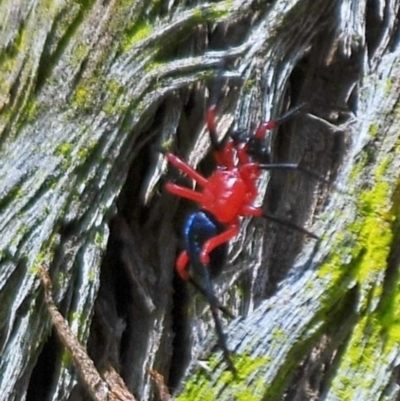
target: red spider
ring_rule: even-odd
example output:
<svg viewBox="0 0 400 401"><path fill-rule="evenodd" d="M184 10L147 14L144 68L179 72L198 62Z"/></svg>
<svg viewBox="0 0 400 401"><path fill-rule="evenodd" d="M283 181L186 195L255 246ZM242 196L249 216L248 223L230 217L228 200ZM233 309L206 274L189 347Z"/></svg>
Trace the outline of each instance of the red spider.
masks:
<svg viewBox="0 0 400 401"><path fill-rule="evenodd" d="M316 238L314 234L286 220L267 214L259 207L252 205L258 194L257 182L262 170L283 169L300 170L318 179L322 177L296 164L270 164L270 156L264 145L266 132L291 118L300 111L303 105L298 106L279 119L265 122L257 129L254 135L239 131L232 132L226 141L218 141L216 133L216 106L212 105L207 111L206 120L217 167L208 179L203 176L192 167L171 152L163 152L171 164L196 182L200 188L199 192L170 182L166 184L166 189L173 194L193 201L199 204L199 210L191 214L186 221L183 234L186 246L177 259L176 266L178 273L183 280L188 280L208 299L216 327L220 346L230 369L236 372L226 345L225 338L217 313L217 308L229 316L233 316L218 301L213 292L211 277L218 274L223 264L222 260L226 255L226 244L239 233L240 217L253 216L263 217L284 225ZM190 261L192 268L190 275L187 268ZM199 284L199 278L205 285Z"/></svg>
<svg viewBox="0 0 400 401"><path fill-rule="evenodd" d="M205 211L212 215L218 223L225 225L226 229L205 241L200 254L200 262L205 266L210 263L210 253L216 248L229 241L239 233L239 217L252 216L263 217L288 226L309 235L314 238L318 237L299 226L275 216L267 215L262 208L254 206L253 203L258 194L257 182L262 170L282 169L299 170L319 179L318 175L304 168L298 164L261 164L257 159L263 158L269 162L269 156L262 145L266 133L299 112L304 105L300 105L279 119L265 122L258 128L253 136L237 131L231 134L231 138L224 145L217 140L215 119L216 107L212 105L208 110L206 119L217 166L216 171L208 178L204 177L192 167L175 155L169 152L165 155L171 164L191 178L201 187L201 191L197 191L171 183L166 183L166 190L178 196L197 202L200 210ZM186 248L179 256L176 263L178 273L182 279L188 280L189 276L186 270L190 257L190 253ZM263 153L256 154L260 149ZM256 158L252 161L252 156Z"/></svg>

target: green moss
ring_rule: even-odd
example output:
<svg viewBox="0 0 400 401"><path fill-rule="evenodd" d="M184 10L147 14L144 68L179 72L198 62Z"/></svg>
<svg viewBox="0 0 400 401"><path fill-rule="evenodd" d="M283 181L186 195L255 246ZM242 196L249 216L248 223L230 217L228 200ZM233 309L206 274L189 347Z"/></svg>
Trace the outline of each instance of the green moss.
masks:
<svg viewBox="0 0 400 401"><path fill-rule="evenodd" d="M115 105L118 104L118 100L124 92L124 87L117 81L113 79L106 80L105 86L107 91L107 100L103 106L103 110L107 116L111 116L117 114L121 114L122 108Z"/></svg>
<svg viewBox="0 0 400 401"><path fill-rule="evenodd" d="M25 224L22 224L17 231L16 235L20 237L23 237L29 230L29 226Z"/></svg>
<svg viewBox="0 0 400 401"><path fill-rule="evenodd" d="M377 312L382 326L382 330L386 337L386 341L385 348L387 352L392 349L393 346L397 346L400 342L400 273L399 269L395 269L395 270L389 284L387 284L387 291L383 296ZM396 184L396 189L393 196L393 205L391 211L393 217L392 224L394 236L393 243L393 248L395 253L400 239L400 178Z"/></svg>
<svg viewBox="0 0 400 401"><path fill-rule="evenodd" d="M192 12L192 17L194 21L200 22L204 20L204 14L202 10L200 9L194 9Z"/></svg>
<svg viewBox="0 0 400 401"><path fill-rule="evenodd" d="M25 106L25 110L26 118L27 122L32 122L37 118L38 110L37 102L34 100L32 100L28 102L29 103Z"/></svg>
<svg viewBox="0 0 400 401"><path fill-rule="evenodd" d="M254 358L244 354L232 355L233 362L238 372L236 379L230 371L223 372L217 383L211 386L207 371L201 370L186 383L184 392L176 399L180 401L199 400L197 399L215 401L220 388L227 386L231 389L231 393L236 395L234 399L242 401L260 400L260 396L265 392L265 382L261 379L253 383L249 386L247 382L248 378L262 367L266 366L270 363L270 359L264 357ZM209 366L211 371L215 370L220 362L214 355L209 359Z"/></svg>
<svg viewBox="0 0 400 401"><path fill-rule="evenodd" d="M86 110L90 109L91 106L94 100L94 95L89 83L84 83L82 80L75 91L72 99L71 102L72 107L77 109Z"/></svg>
<svg viewBox="0 0 400 401"><path fill-rule="evenodd" d="M61 143L55 150L55 155L60 156L67 158L71 155L73 149L73 145L71 143L65 142L63 143Z"/></svg>
<svg viewBox="0 0 400 401"><path fill-rule="evenodd" d="M361 175L366 166L368 162L368 158L366 153L361 154L361 158L355 165L352 170L350 174L349 181L352 183Z"/></svg>
<svg viewBox="0 0 400 401"><path fill-rule="evenodd" d="M29 270L30 274L35 275L39 275L40 271L45 264L48 260L48 255L46 251L42 248L43 250L40 251L37 256L34 262L31 266Z"/></svg>
<svg viewBox="0 0 400 401"><path fill-rule="evenodd" d="M6 206L12 202L14 202L23 198L25 194L25 192L22 187L22 181L21 181L11 188L9 192L5 194L3 198L0 199L0 209L4 209Z"/></svg>
<svg viewBox="0 0 400 401"><path fill-rule="evenodd" d="M392 158L386 158L375 170L375 185L371 190L362 192L359 196L357 204L358 208L358 219L349 227L352 234L357 235L357 241L352 249L352 261L346 266L337 265L337 268L346 268L354 271L354 278L359 284L359 304L358 308L360 317L353 330L350 339L341 359L340 372L344 372L335 377L332 387L333 392L339 400L354 400L355 389L371 389L375 382L374 372L377 360L384 361L399 347L400 339L400 311L398 307L400 300L400 274L397 268L389 281L385 281L385 292L383 286L383 278L387 273L392 247L396 248L400 237L399 228L400 206L400 182L396 183L394 193L392 186L386 183L384 175ZM363 367L363 375L359 371L359 366ZM347 377L352 377L351 383ZM351 373L356 372L356 377Z"/></svg>
<svg viewBox="0 0 400 401"><path fill-rule="evenodd" d="M93 5L94 1L95 0L76 0L77 3L81 5L81 7L85 9L88 9Z"/></svg>
<svg viewBox="0 0 400 401"><path fill-rule="evenodd" d="M371 389L375 383L375 377L373 373L378 359L382 361L388 354L389 348L385 353L384 346L386 340L386 336L382 336L382 330L381 319L376 317L380 315L372 312L372 314L361 318L353 331L352 336L341 360L340 374L336 376L332 385L332 392L341 400L352 400L356 389ZM351 372L358 372L361 365L363 371L355 376ZM390 351L394 350L391 346Z"/></svg>
<svg viewBox="0 0 400 401"><path fill-rule="evenodd" d="M386 170L390 160L386 158L377 168L375 172L376 185L371 190L362 192L357 201L357 219L346 228L346 235L337 238L334 248L336 252L332 253L330 258L319 270L318 274L321 278L329 274L331 282L335 283L343 279L343 269L347 270L352 277L369 290L367 283L374 285L377 277L386 267L388 255L393 238L391 224L393 217L390 212L390 186L381 176ZM382 288L376 288L376 297L380 294ZM344 259L348 262L343 263Z"/></svg>
<svg viewBox="0 0 400 401"><path fill-rule="evenodd" d="M125 52L130 50L132 46L145 39L150 36L153 30L152 25L147 21L142 21L135 24L127 34L125 39L122 44L122 48Z"/></svg>
<svg viewBox="0 0 400 401"><path fill-rule="evenodd" d="M330 257L318 270L317 275L319 279L328 279L330 283L336 283L340 282L343 276L342 260L340 256L344 247L343 241L337 241L332 247L333 253ZM328 295L328 293L325 294Z"/></svg>
<svg viewBox="0 0 400 401"><path fill-rule="evenodd" d="M343 401L353 401L354 399L354 383L349 378L345 376L341 376L339 380L335 382L331 389L332 393L336 396L338 400Z"/></svg>
<svg viewBox="0 0 400 401"><path fill-rule="evenodd" d="M7 45L6 49L0 53L0 73L10 74L14 69L16 61L20 55L26 53L26 49L28 42L28 37L26 28L24 24L21 24L18 33L15 37L13 41Z"/></svg>
<svg viewBox="0 0 400 401"><path fill-rule="evenodd" d="M102 232L101 234L98 230L95 235L95 240L94 238L95 244L99 247L103 247L104 243L104 236Z"/></svg>
<svg viewBox="0 0 400 401"><path fill-rule="evenodd" d="M273 333L273 338L276 340L282 340L285 336L285 332L280 328L276 328Z"/></svg>
<svg viewBox="0 0 400 401"><path fill-rule="evenodd" d="M221 4L211 4L209 8L203 9L198 8L192 10L191 20L190 21L190 26L194 23L211 22L216 22L227 17L230 13L233 6L233 1L226 1Z"/></svg>
<svg viewBox="0 0 400 401"><path fill-rule="evenodd" d="M389 165L393 160L393 155L390 154L383 160L377 168L375 174L376 181L377 180L384 179L384 177L383 176Z"/></svg>
<svg viewBox="0 0 400 401"><path fill-rule="evenodd" d="M103 110L108 115L119 114L123 111L119 105L118 107L118 99L123 95L125 88L116 79L106 79L100 71L93 73L91 79L84 79L79 82L71 99L71 104L73 108L82 112L89 112L92 114L96 110Z"/></svg>
<svg viewBox="0 0 400 401"><path fill-rule="evenodd" d="M392 93L393 83L393 79L394 78L390 77L386 79L385 84L385 93L389 94Z"/></svg>
<svg viewBox="0 0 400 401"><path fill-rule="evenodd" d="M54 234L45 241L43 243L40 250L30 268L30 273L34 275L38 275L41 268L49 263L53 260L54 256L54 251L56 247L56 243L57 241L58 235Z"/></svg>
<svg viewBox="0 0 400 401"><path fill-rule="evenodd" d="M368 132L371 137L376 137L379 132L379 124L377 123L372 123L369 127Z"/></svg>
<svg viewBox="0 0 400 401"><path fill-rule="evenodd" d="M214 21L217 21L223 18L225 18L229 15L234 3L233 1L226 1L222 8L219 4L212 5L208 14L207 17L208 20L211 19Z"/></svg>
<svg viewBox="0 0 400 401"><path fill-rule="evenodd" d="M69 278L69 277L64 270L59 270L57 273L56 279L55 281L60 288L63 288L66 282Z"/></svg>
<svg viewBox="0 0 400 401"><path fill-rule="evenodd" d="M82 148L78 151L78 158L82 161L86 161L93 152L95 149L97 145L97 141L94 140L90 142L89 141L88 145Z"/></svg>
<svg viewBox="0 0 400 401"><path fill-rule="evenodd" d="M247 93L248 92L253 88L255 84L255 80L253 79L247 79L244 84L243 86L243 90Z"/></svg>
<svg viewBox="0 0 400 401"><path fill-rule="evenodd" d="M72 363L72 356L68 349L64 348L64 352L62 353L61 362L61 366L66 369L69 369Z"/></svg>
<svg viewBox="0 0 400 401"><path fill-rule="evenodd" d="M97 278L98 274L97 270L95 268L91 268L89 271L88 278L89 282L93 283Z"/></svg>
<svg viewBox="0 0 400 401"><path fill-rule="evenodd" d="M314 280L309 280L307 281L305 286L308 291L312 291L314 289L315 285L316 284L312 281Z"/></svg>
<svg viewBox="0 0 400 401"><path fill-rule="evenodd" d="M157 60L154 60L147 65L146 64L145 70L146 72L150 72L166 64L162 62Z"/></svg>
<svg viewBox="0 0 400 401"><path fill-rule="evenodd" d="M356 222L349 230L353 232L358 232L358 239L359 245L355 247L353 252L354 256L362 255L357 268L357 279L365 288L367 282L374 283L378 274L386 269L388 256L390 251L393 235L391 228L391 217L389 213L388 195L390 191L389 185L385 182L381 181L370 191L363 192L360 196L359 203L359 210L360 214L363 218L361 222Z"/></svg>

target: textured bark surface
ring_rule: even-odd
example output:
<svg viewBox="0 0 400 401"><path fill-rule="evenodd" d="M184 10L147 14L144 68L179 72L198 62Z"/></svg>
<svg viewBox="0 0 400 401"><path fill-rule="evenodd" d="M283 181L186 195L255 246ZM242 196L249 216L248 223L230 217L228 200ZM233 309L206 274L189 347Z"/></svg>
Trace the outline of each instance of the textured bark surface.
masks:
<svg viewBox="0 0 400 401"><path fill-rule="evenodd" d="M400 0L357 0L199 1L4 1L0 3L0 391L4 400L83 400L91 397L78 378L73 360L52 328L38 272L44 265L51 275L55 302L102 375L115 368L137 400L158 400L168 398L160 384L165 382L178 400L396 400L399 396L400 331L399 220L400 115L399 108L400 79ZM295 172L266 173L260 183L260 200L268 212L286 217L322 236L319 242L265 221L245 219L239 236L231 244L228 264L216 284L220 299L241 318L224 324L239 376L233 379L217 348L208 309L203 299L174 277L174 262L180 246L180 228L193 205L162 191L165 180L181 180L156 149L168 146L207 175L213 167L204 119L216 70L225 62L225 82L218 100L219 130L221 137L231 127L251 129L297 104L307 102L307 110L270 136L274 162L297 161L330 179L330 186Z"/></svg>

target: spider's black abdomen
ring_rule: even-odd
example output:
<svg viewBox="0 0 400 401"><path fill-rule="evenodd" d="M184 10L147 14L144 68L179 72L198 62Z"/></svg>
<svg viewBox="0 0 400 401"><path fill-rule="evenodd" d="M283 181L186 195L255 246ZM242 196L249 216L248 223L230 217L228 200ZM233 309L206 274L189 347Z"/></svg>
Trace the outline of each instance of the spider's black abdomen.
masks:
<svg viewBox="0 0 400 401"><path fill-rule="evenodd" d="M202 277L204 272L204 267L200 261L200 253L205 242L209 239L221 233L226 227L220 223L208 212L201 210L189 215L185 223L183 232L185 244L185 248L189 255L193 271L192 274L195 276ZM214 249L210 254L209 272L212 278L219 275L225 263L227 254L227 242Z"/></svg>

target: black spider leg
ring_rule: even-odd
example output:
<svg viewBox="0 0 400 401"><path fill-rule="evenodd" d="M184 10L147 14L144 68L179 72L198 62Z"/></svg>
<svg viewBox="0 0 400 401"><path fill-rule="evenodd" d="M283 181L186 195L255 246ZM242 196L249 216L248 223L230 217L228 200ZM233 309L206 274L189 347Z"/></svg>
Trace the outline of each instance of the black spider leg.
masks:
<svg viewBox="0 0 400 401"><path fill-rule="evenodd" d="M263 217L273 222L287 227L302 233L308 236L317 240L321 238L312 232L288 220L272 215L268 214L264 212L262 216Z"/></svg>
<svg viewBox="0 0 400 401"><path fill-rule="evenodd" d="M259 168L263 170L297 170L313 178L326 184L331 185L329 181L319 174L304 167L298 163L284 163L280 164L279 163L275 164L260 164ZM317 235L309 231L304 228L293 223L285 219L280 218L276 216L271 215L264 213L263 217L274 222L295 230L307 235L315 239L321 239Z"/></svg>
<svg viewBox="0 0 400 401"><path fill-rule="evenodd" d="M210 136L211 145L213 150L218 152L222 150L227 140L228 136L226 136L219 141L216 129L216 115L217 105L220 94L222 90L224 78L223 74L224 72L225 62L222 62L218 68L217 73L212 86L210 90L210 105L208 109L206 118L207 122L207 126Z"/></svg>
<svg viewBox="0 0 400 401"><path fill-rule="evenodd" d="M315 172L304 167L299 163L269 163L267 164L261 164L260 163L259 168L263 170L296 170L301 172L316 180L324 183L325 184L331 185L332 183L324 177L321 175Z"/></svg>
<svg viewBox="0 0 400 401"><path fill-rule="evenodd" d="M235 318L234 314L226 307L221 304L217 297L214 296L214 301L216 305L217 308L227 317L231 319ZM194 287L194 288L198 291L208 300L209 293L208 295L207 290L192 277L191 276L188 280Z"/></svg>
<svg viewBox="0 0 400 401"><path fill-rule="evenodd" d="M271 121L274 121L276 125L280 125L290 120L291 119L301 111L305 109L308 105L308 103L304 102L290 109L284 114L276 119Z"/></svg>
<svg viewBox="0 0 400 401"><path fill-rule="evenodd" d="M200 210L189 215L184 227L185 248L189 255L191 264L190 276L195 284L196 288L201 288L200 292L205 296L210 307L216 330L218 339L218 344L222 351L225 360L232 373L236 375L236 370L231 359L230 352L227 346L226 339L218 313L220 304L215 295L210 274L216 275L220 272L215 270L223 264L222 260L226 252L219 253L218 250L224 250L224 248L219 247L213 250L210 254L210 265L203 265L200 260L201 251L205 242L219 233L222 227L207 211ZM200 281L201 285L196 284Z"/></svg>
<svg viewBox="0 0 400 401"><path fill-rule="evenodd" d="M207 266L202 265L204 272L204 276L206 283L206 295L210 308L218 338L218 344L223 354L225 360L228 366L232 373L236 376L237 372L235 367L231 358L231 353L228 348L226 341L226 336L223 330L222 324L218 314L218 305L216 302L217 299L215 295L212 283Z"/></svg>

